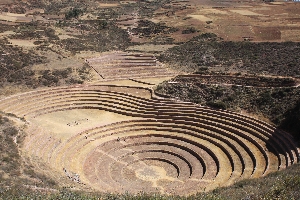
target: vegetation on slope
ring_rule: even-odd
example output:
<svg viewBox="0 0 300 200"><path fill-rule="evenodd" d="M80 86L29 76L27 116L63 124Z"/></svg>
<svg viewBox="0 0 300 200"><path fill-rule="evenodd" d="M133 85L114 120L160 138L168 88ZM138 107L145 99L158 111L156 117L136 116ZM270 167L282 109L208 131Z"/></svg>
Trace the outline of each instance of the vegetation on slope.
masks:
<svg viewBox="0 0 300 200"><path fill-rule="evenodd" d="M10 84L13 85L21 85L26 86L30 88L34 88L42 86L56 86L66 84L72 84L81 83L88 78L89 73L90 69L84 65L80 68L74 73L71 68L64 69L44 70L34 71L31 67L35 64L47 63L47 59L45 57L38 54L32 50L26 50L20 47L9 45L8 41L4 40L0 40L0 56L1 60L0 65L0 88Z"/></svg>
<svg viewBox="0 0 300 200"><path fill-rule="evenodd" d="M204 69L208 69L208 71L217 71L227 73L232 72L261 75L267 74L273 75L300 77L300 59L298 55L300 54L300 43L288 42L278 43L264 42L260 43L244 42L234 42L222 41L222 39L213 34L202 34L202 35L195 37L188 42L170 49L160 56L160 60L168 63L173 66L191 73L196 72L200 72Z"/></svg>
<svg viewBox="0 0 300 200"><path fill-rule="evenodd" d="M10 195L6 191L14 190L23 188L24 191L28 190L37 186L41 188L53 188L56 184L55 182L44 175L37 173L33 170L33 166L24 161L21 155L19 148L22 144L22 142L26 135L24 129L26 126L25 121L10 114L0 114L0 198L7 199ZM7 198L3 198L3 194L4 196L8 195ZM22 198L22 193L19 194Z"/></svg>
<svg viewBox="0 0 300 200"><path fill-rule="evenodd" d="M123 50L129 46L130 41L128 35L126 31L119 28L113 23L109 23L103 27L104 20L98 20L94 21L94 20L89 21L85 20L74 24L74 26L78 27L76 31L83 33L82 35L77 35L76 37L72 38L63 39L56 42L55 44L68 51L75 53L82 51L92 51L101 52L113 50ZM69 26L62 23L57 26Z"/></svg>
<svg viewBox="0 0 300 200"><path fill-rule="evenodd" d="M14 46L8 45L8 41L6 40L0 40L0 57L1 55L0 69L1 73L0 74L0 86L4 86L2 85L7 82L26 85L30 85L32 80L34 77L34 72L28 67L34 64L39 64L44 62L43 60L44 58L38 55L32 51L24 51L22 48Z"/></svg>
<svg viewBox="0 0 300 200"><path fill-rule="evenodd" d="M225 42L213 34L202 34L188 42L179 46L170 49L161 55L160 60L167 62L171 66L181 69L191 73L201 74L216 75L217 79L198 79L178 77L170 81L166 81L160 84L156 90L159 93L167 95L199 104L221 109L227 109L239 112L244 111L259 116L263 119L273 123L282 129L293 134L300 141L300 119L299 112L300 87L287 87L288 79L283 82L278 81L283 79L270 78L268 81L273 84L271 87L251 87L256 85L252 83L247 83L246 77L244 82L240 78L238 82L233 82L228 77L226 81L222 76L232 72L236 75L247 74L267 76L282 76L299 77L300 73L300 62L299 58L300 50L300 44L291 42L281 43L261 43L239 42ZM227 82L231 84L223 84ZM276 87L274 83L277 83Z"/></svg>
<svg viewBox="0 0 300 200"><path fill-rule="evenodd" d="M239 112L241 111L245 111L262 117L263 120L267 119L274 123L277 126L291 133L299 140L300 138L300 121L299 110L300 88L292 87L249 87L246 85L242 86L232 85L224 85L220 82L217 84L204 84L199 80L191 78L183 78L179 77L175 78L170 81L165 81L158 86L156 90L159 93L175 98L175 97L185 101L190 101L199 104L221 109L226 109Z"/></svg>
<svg viewBox="0 0 300 200"><path fill-rule="evenodd" d="M1 5L0 10L4 12L23 13L34 10L33 16L39 18L39 20L23 23L16 25L7 25L1 24L0 29L0 33L7 31L12 32L0 40L0 58L2 61L0 67L1 72L0 77L0 86L15 87L19 89L35 88L42 86L55 86L66 84L83 83L90 76L89 71L85 66L77 70L62 66L57 67L54 71L51 67L41 70L33 70L33 65L45 64L50 62L54 59L67 59L83 51L96 52L101 52L115 50L124 50L131 44L129 36L126 30L119 28L117 22L124 19L120 19L120 17L139 13L140 16L146 16L151 17L154 11L170 2L170 0L156 1L139 1L114 7L100 7L99 2L91 1L74 1L70 0L54 1L44 1L30 0L26 1L16 0L15 5ZM148 20L140 20L139 25L133 32L144 35L155 34L158 32L170 32L175 31L172 27L168 27L163 24L158 23L154 23ZM37 46L28 47L13 46L9 40L29 41ZM169 41L169 38L162 38L163 42ZM51 57L47 57L49 53L57 55ZM85 71L78 75L77 71ZM40 13L39 7L45 13ZM40 20L41 16L45 20ZM7 89L11 91L14 89Z"/></svg>
<svg viewBox="0 0 300 200"><path fill-rule="evenodd" d="M0 160L1 160L0 171L1 178L0 185L3 186L8 185L12 181L14 176L18 176L20 173L20 165L21 159L17 147L18 143L14 141L19 141L18 136L20 137L19 132L17 128L13 126L9 119L0 115L0 153L1 151Z"/></svg>

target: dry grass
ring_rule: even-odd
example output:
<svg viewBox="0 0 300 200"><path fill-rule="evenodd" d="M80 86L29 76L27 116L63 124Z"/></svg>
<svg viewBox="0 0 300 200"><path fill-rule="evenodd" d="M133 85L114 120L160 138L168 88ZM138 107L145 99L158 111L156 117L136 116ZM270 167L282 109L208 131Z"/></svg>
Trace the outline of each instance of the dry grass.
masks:
<svg viewBox="0 0 300 200"><path fill-rule="evenodd" d="M203 22L210 21L213 19L207 17L203 15L198 14L200 15L196 14L192 14L187 16L190 17L194 18Z"/></svg>
<svg viewBox="0 0 300 200"><path fill-rule="evenodd" d="M34 44L35 40L32 40L28 41L30 40L15 39L9 39L9 42L13 45L19 46L22 47L35 47L38 45Z"/></svg>
<svg viewBox="0 0 300 200"><path fill-rule="evenodd" d="M99 1L99 6L102 7L116 7L120 5L121 4L115 3L100 3Z"/></svg>
<svg viewBox="0 0 300 200"><path fill-rule="evenodd" d="M0 20L8 21L13 22L31 22L33 19L32 15L31 17L29 16L25 16L25 14L20 14L12 13L6 12L8 13L1 13L0 16Z"/></svg>
<svg viewBox="0 0 300 200"><path fill-rule="evenodd" d="M168 45L159 45L149 44L145 44L143 45L130 46L130 47L126 49L130 51L148 52L160 52L168 50L168 49L173 47L176 46L172 44Z"/></svg>
<svg viewBox="0 0 300 200"><path fill-rule="evenodd" d="M262 16L262 14L256 13L249 10L229 10L232 12L247 16Z"/></svg>

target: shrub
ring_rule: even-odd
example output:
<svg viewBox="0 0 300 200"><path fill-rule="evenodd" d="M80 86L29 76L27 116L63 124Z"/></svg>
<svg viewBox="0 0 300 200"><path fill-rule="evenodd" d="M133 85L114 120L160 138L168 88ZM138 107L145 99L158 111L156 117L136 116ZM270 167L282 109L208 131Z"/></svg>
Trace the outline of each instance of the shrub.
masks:
<svg viewBox="0 0 300 200"><path fill-rule="evenodd" d="M65 15L65 19L69 20L73 18L78 18L79 16L83 14L83 10L82 10L78 8L73 8L69 10Z"/></svg>
<svg viewBox="0 0 300 200"><path fill-rule="evenodd" d="M7 127L9 128L5 128L3 131L4 134L11 136L16 136L18 134L18 130L14 127Z"/></svg>
<svg viewBox="0 0 300 200"><path fill-rule="evenodd" d="M221 101L210 101L206 103L206 105L212 107L212 108L223 109L225 110L227 107L225 103Z"/></svg>
<svg viewBox="0 0 300 200"><path fill-rule="evenodd" d="M188 34L198 32L196 31L198 30L193 27L189 27L189 28L182 30L182 34Z"/></svg>

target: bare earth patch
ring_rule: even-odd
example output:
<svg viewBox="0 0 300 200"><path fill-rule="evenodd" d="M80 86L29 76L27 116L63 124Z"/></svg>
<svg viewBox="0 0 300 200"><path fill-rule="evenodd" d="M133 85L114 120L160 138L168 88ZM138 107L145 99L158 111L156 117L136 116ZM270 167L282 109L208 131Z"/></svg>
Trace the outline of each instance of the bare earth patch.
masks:
<svg viewBox="0 0 300 200"><path fill-rule="evenodd" d="M229 11L234 12L242 15L251 16L262 16L262 14L257 13L247 10L231 10Z"/></svg>
<svg viewBox="0 0 300 200"><path fill-rule="evenodd" d="M34 44L35 40L30 40L14 39L9 39L9 43L10 42L13 44L11 45L15 45L23 47L33 47L38 46Z"/></svg>
<svg viewBox="0 0 300 200"><path fill-rule="evenodd" d="M284 41L300 41L300 30L282 30L281 33L281 39Z"/></svg>
<svg viewBox="0 0 300 200"><path fill-rule="evenodd" d="M227 11L223 10L214 9L210 9L206 8L208 9L203 9L202 8L201 13L206 14L215 14L228 15L229 13Z"/></svg>
<svg viewBox="0 0 300 200"><path fill-rule="evenodd" d="M115 3L99 3L99 6L102 7L116 7L120 5L121 4Z"/></svg>
<svg viewBox="0 0 300 200"><path fill-rule="evenodd" d="M6 31L2 33L0 33L0 37L3 37L15 34L15 32L13 31Z"/></svg>
<svg viewBox="0 0 300 200"><path fill-rule="evenodd" d="M11 4L15 2L14 0L1 0L0 2L0 6L2 4Z"/></svg>
<svg viewBox="0 0 300 200"><path fill-rule="evenodd" d="M202 15L198 14L200 15L196 14L191 14L193 15L187 15L190 17L194 18L203 22L210 21L211 21L211 18L205 17L207 16Z"/></svg>
<svg viewBox="0 0 300 200"><path fill-rule="evenodd" d="M4 12L0 14L0 20L6 21L17 22L29 22L33 20L33 17L31 16L26 16L25 14L21 14L11 13L7 12L7 13Z"/></svg>
<svg viewBox="0 0 300 200"><path fill-rule="evenodd" d="M126 50L128 50L132 51L130 50L145 52L155 52L164 51L168 50L168 49L173 47L177 45L159 45L149 44L145 44L143 45L139 45L131 46Z"/></svg>

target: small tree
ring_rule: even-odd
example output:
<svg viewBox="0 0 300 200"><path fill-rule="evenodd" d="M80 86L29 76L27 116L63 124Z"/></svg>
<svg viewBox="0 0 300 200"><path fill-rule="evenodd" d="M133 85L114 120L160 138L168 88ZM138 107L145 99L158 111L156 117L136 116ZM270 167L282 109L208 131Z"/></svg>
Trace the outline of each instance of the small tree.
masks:
<svg viewBox="0 0 300 200"><path fill-rule="evenodd" d="M72 8L72 9L68 11L65 15L65 19L69 20L73 18L77 18L76 19L81 15L84 13L83 12L81 9L77 8Z"/></svg>

